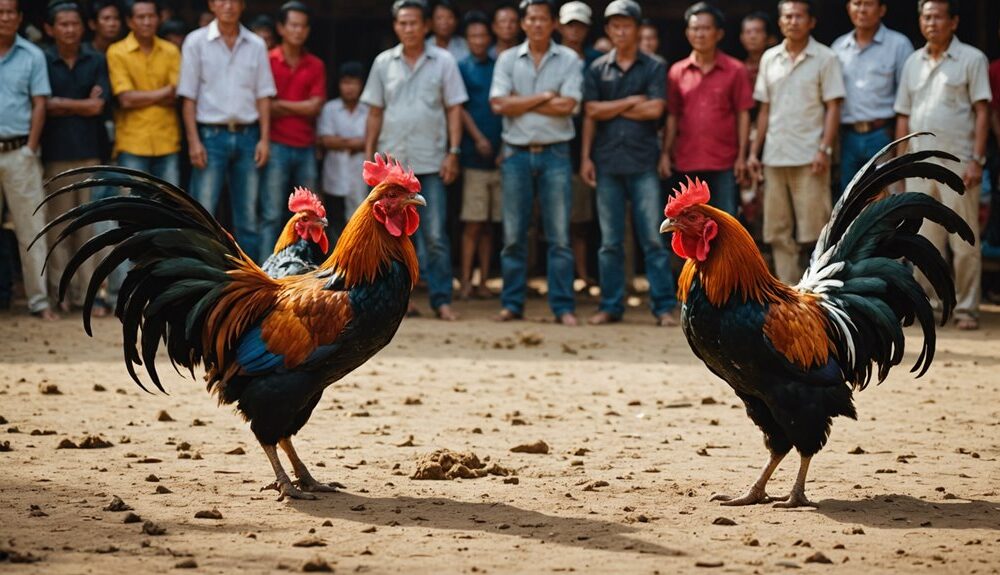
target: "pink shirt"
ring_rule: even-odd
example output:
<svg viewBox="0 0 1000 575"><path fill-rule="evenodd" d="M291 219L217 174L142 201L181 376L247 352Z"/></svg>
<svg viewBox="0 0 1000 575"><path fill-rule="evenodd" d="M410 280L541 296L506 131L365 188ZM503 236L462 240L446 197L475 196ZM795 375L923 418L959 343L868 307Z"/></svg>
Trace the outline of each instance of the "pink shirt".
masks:
<svg viewBox="0 0 1000 575"><path fill-rule="evenodd" d="M673 159L676 170L680 172L716 171L733 169L739 151L737 119L738 112L751 109L754 105L748 71L743 63L721 52L717 52L715 65L705 74L690 57L675 63L668 72L667 112L677 117L678 132L673 148Z"/></svg>

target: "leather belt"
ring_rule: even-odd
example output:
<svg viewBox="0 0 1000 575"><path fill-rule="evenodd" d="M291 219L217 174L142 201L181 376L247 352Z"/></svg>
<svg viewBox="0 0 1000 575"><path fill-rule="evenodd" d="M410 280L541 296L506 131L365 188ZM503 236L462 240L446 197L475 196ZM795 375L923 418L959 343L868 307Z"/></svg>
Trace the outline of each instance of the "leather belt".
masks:
<svg viewBox="0 0 1000 575"><path fill-rule="evenodd" d="M888 127L893 121L893 119L876 119L878 120L866 121L862 121L842 124L843 128L859 134L865 134L870 132Z"/></svg>
<svg viewBox="0 0 1000 575"><path fill-rule="evenodd" d="M26 145L28 141L28 136L21 136L7 139L0 139L0 153L3 153L16 150Z"/></svg>
<svg viewBox="0 0 1000 575"><path fill-rule="evenodd" d="M250 123L226 122L228 123L199 123L199 126L224 129L231 133L240 132L258 126L257 122Z"/></svg>
<svg viewBox="0 0 1000 575"><path fill-rule="evenodd" d="M558 143L548 144L535 144L521 145L507 144L515 149L523 151L527 151L530 153L541 153L547 148L554 145L561 144L562 142Z"/></svg>

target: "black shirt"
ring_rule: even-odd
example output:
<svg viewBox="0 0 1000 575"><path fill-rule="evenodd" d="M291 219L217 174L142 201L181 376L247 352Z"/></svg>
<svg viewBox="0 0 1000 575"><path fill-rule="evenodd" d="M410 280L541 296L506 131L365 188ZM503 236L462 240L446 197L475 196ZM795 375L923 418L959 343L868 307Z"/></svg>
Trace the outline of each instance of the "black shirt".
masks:
<svg viewBox="0 0 1000 575"><path fill-rule="evenodd" d="M104 114L92 117L74 116L47 116L41 140L43 160L48 161L71 161L102 158L101 148ZM111 96L107 66L105 57L86 45L82 45L72 69L61 59L55 46L50 46L45 50L49 79L53 97L76 99L88 99L94 86L99 86L102 92L101 96L105 101L105 110L110 106Z"/></svg>

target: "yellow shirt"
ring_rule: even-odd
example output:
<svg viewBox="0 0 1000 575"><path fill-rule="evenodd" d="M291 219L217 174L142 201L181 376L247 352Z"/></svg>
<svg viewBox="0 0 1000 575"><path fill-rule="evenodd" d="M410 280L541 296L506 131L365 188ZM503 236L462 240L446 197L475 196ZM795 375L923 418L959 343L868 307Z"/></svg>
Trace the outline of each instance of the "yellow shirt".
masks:
<svg viewBox="0 0 1000 575"><path fill-rule="evenodd" d="M107 59L112 91L115 96L131 90L148 91L157 90L169 85L177 87L180 71L181 54L175 45L155 37L153 48L148 55L142 49L131 32L126 38L110 46L107 53ZM115 112L116 139L115 144L115 154L122 152L144 156L160 156L180 152L180 127L176 108L174 104L164 105L158 104L142 108L127 109L117 106Z"/></svg>

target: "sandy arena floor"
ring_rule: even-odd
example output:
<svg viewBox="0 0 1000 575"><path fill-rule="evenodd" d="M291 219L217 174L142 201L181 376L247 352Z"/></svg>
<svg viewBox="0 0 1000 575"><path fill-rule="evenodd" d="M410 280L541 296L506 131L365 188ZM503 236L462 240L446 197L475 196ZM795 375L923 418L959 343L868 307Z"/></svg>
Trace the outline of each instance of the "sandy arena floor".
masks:
<svg viewBox="0 0 1000 575"><path fill-rule="evenodd" d="M343 482L348 490L312 501L275 502L275 491L259 491L274 475L249 430L228 408L217 408L199 380L182 379L160 364L171 396L147 395L132 384L123 367L117 320L97 320L95 339L85 337L77 317L46 325L20 312L0 318L0 573L160 573L186 566L205 573L303 571L311 560L342 573L667 573L690 572L773 573L997 573L1000 568L1000 315L994 307L978 333L942 330L936 363L922 381L898 368L886 383L857 395L859 422L838 419L827 448L814 460L807 491L819 509L725 508L708 501L713 493L743 493L767 458L762 440L733 394L692 355L679 330L655 328L645 312L633 309L624 325L568 329L549 324L542 300L531 300L529 312L535 320L501 325L488 320L497 302L458 304L464 320L452 325L429 319L406 320L393 343L368 364L329 389L296 444L317 478ZM413 480L417 458L440 448L471 452L516 471L517 482L499 476L449 481ZM783 463L769 489L772 494L787 493L795 474L797 456ZM96 435L114 445L103 449L56 449L65 439L77 443ZM511 447L540 440L551 446L548 454L511 453ZM127 511L104 511L116 495L141 518L126 524ZM195 518L196 512L213 510L222 518ZM919 333L911 329L910 363ZM584 318L594 302L580 303Z"/></svg>

